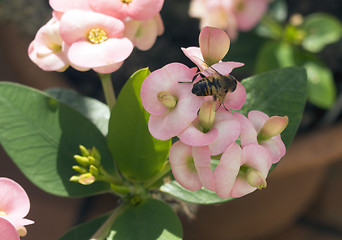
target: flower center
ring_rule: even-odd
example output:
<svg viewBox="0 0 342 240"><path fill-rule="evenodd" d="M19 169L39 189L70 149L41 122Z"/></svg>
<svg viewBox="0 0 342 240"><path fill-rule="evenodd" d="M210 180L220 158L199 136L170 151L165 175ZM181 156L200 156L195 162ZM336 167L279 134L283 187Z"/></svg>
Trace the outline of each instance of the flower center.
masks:
<svg viewBox="0 0 342 240"><path fill-rule="evenodd" d="M0 216L6 216L7 215L6 212L2 211L0 211Z"/></svg>
<svg viewBox="0 0 342 240"><path fill-rule="evenodd" d="M131 0L121 0L122 3L127 4L131 3L133 1Z"/></svg>
<svg viewBox="0 0 342 240"><path fill-rule="evenodd" d="M239 1L236 6L237 11L240 12L244 10L245 8L245 3L243 1Z"/></svg>
<svg viewBox="0 0 342 240"><path fill-rule="evenodd" d="M99 28L94 28L90 30L88 36L89 41L94 44L98 44L103 42L107 40L108 38L106 33L103 29Z"/></svg>

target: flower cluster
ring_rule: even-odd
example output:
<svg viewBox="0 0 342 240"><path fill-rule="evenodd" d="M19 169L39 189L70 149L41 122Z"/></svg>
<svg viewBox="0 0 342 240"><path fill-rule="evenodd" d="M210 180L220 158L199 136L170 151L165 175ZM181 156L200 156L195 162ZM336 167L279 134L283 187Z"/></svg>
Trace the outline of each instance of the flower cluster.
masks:
<svg viewBox="0 0 342 240"><path fill-rule="evenodd" d="M35 223L30 220L23 218L28 214L30 207L30 202L28 197L24 189L17 183L10 179L2 177L0 180L0 239L4 239L13 240L17 239L19 240L19 236L25 236L27 232L24 226L27 225Z"/></svg>
<svg viewBox="0 0 342 240"><path fill-rule="evenodd" d="M53 9L52 19L38 31L35 38L30 45L28 51L30 59L45 71L63 71L71 66L80 71L84 71L92 69L99 73L110 73L117 70L131 53L134 46L141 50L147 50L152 47L157 37L163 33L164 29L163 23L159 14L165 0L75 0L71 1L61 0L50 0L50 5Z"/></svg>
<svg viewBox="0 0 342 240"><path fill-rule="evenodd" d="M251 29L259 22L260 18L264 15L266 11L268 6L269 0L227 0L223 1L211 0L192 0L190 4L189 15L196 18L200 18L200 22L201 28L205 26L210 26L215 27L226 30L229 35L232 39L236 38L239 30L242 31L247 31Z"/></svg>
<svg viewBox="0 0 342 240"><path fill-rule="evenodd" d="M272 164L278 162L286 150L279 134L284 130L288 122L288 118L275 116L270 118L266 114L259 111L252 111L248 114L248 118L238 112L232 113L231 109L237 110L242 107L246 99L246 91L242 84L234 79L227 77L234 68L244 66L240 62L221 62L229 49L229 38L225 32L216 28L206 27L201 30L199 38L199 47L191 47L181 50L201 69L198 74L196 68L190 68L180 63L171 63L151 73L144 81L141 90L141 100L144 107L150 114L148 127L152 136L163 141L175 137L180 139L170 148L169 159L174 177L184 188L194 191L203 187L216 192L219 197L240 197L253 191L258 188L266 187L266 178ZM213 172L211 161L212 157L219 158L219 163ZM236 143L239 137L240 144Z"/></svg>

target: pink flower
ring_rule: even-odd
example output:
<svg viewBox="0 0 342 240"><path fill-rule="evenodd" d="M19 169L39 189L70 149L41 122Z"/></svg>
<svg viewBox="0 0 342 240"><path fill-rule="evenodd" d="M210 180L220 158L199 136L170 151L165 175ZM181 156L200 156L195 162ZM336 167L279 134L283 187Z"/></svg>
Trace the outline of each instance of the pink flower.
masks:
<svg viewBox="0 0 342 240"><path fill-rule="evenodd" d="M226 198L230 197L237 198L252 192L258 188L259 189L266 187L266 178L272 164L270 156L267 150L261 146L256 144L251 144L241 149L239 145L234 143L228 147L221 157L218 165L215 169L213 174L214 174L217 195L222 198Z"/></svg>
<svg viewBox="0 0 342 240"><path fill-rule="evenodd" d="M215 182L213 174L211 168L211 161L209 149L206 147L192 147L183 143L180 140L172 145L170 150L169 157L171 168L174 176L178 183L185 188L192 191L200 190L203 186L210 190L215 191Z"/></svg>
<svg viewBox="0 0 342 240"><path fill-rule="evenodd" d="M158 14L162 8L164 0L89 0L89 5L94 11L98 12L124 20L127 18L138 20L147 20L152 18Z"/></svg>
<svg viewBox="0 0 342 240"><path fill-rule="evenodd" d="M18 232L20 236L26 236L26 228L23 226L35 223L32 221L24 218L28 213L30 208L30 204L29 199L24 189L18 184L12 180L7 178L0 178L0 217L5 219L11 223L15 228Z"/></svg>
<svg viewBox="0 0 342 240"><path fill-rule="evenodd" d="M228 35L223 31L219 29L210 27L206 27L202 29L199 37L199 41L200 47L196 47L182 48L182 50L186 56L196 64L205 76L213 75L214 76L218 74L225 75L229 75L234 68L243 66L243 63L233 62L223 62L221 61L227 53L229 49L230 41ZM223 101L223 105L227 108L238 110L242 107L246 99L246 93L245 89L240 82L237 81L237 86L235 91L227 93ZM200 79L198 77L197 81Z"/></svg>
<svg viewBox="0 0 342 240"><path fill-rule="evenodd" d="M159 36L163 34L164 30L164 28L162 20L159 14L156 15L156 16L150 19L146 20L136 20L132 19L125 22L125 28L124 33L125 37L126 37L131 40L135 47L136 47L140 50L144 50L142 51L148 50L152 47L156 40L157 36Z"/></svg>
<svg viewBox="0 0 342 240"><path fill-rule="evenodd" d="M246 146L250 144L259 144L267 149L271 156L272 163L276 163L285 155L286 151L285 145L281 139L280 133L284 130L288 123L288 116L283 117L275 116L271 117L271 118L264 113L259 111L254 110L248 113L248 119L243 115L237 112L234 113L234 116L238 118L240 122L241 126L240 141L241 139L241 146Z"/></svg>
<svg viewBox="0 0 342 240"><path fill-rule="evenodd" d="M68 47L68 52L67 52L69 60L76 68L84 69L92 69L100 73L110 73L116 71L121 66L123 62L131 53L133 49L133 45L129 39L123 37L124 25L121 21L115 18L102 14L89 11L77 10L70 10L63 14L60 23L60 32L63 40Z"/></svg>
<svg viewBox="0 0 342 240"><path fill-rule="evenodd" d="M141 90L141 100L144 107L151 115L149 121L149 130L154 137L161 140L167 140L178 135L188 127L197 116L197 113L204 99L191 93L192 84L180 83L179 82L191 82L192 79L197 69L190 69L185 65L178 63L171 63L153 72L147 76L142 85Z"/></svg>
<svg viewBox="0 0 342 240"><path fill-rule="evenodd" d="M0 239L9 240L20 240L19 236L15 228L10 222L5 219L0 217Z"/></svg>
<svg viewBox="0 0 342 240"><path fill-rule="evenodd" d="M59 32L59 22L53 17L48 23L40 28L36 35L35 39L31 43L28 50L28 54L31 60L41 68L46 71L63 71L67 69L69 65L69 62L65 53L64 44Z"/></svg>
<svg viewBox="0 0 342 240"><path fill-rule="evenodd" d="M195 119L189 127L185 129L182 133L178 135L179 139L184 143L191 146L208 146L210 151L211 155L218 155L224 152L227 147L231 144L236 141L239 135L240 131L240 126L239 122L233 115L233 114L221 108L215 112L215 104L211 113L208 113L208 118L212 118L214 120L207 120L212 122L211 126L206 127L200 120L202 113L201 109L199 113L199 117Z"/></svg>
<svg viewBox="0 0 342 240"><path fill-rule="evenodd" d="M49 0L50 5L52 8L53 9L58 12L65 12L69 10L74 9L90 10L89 3L88 5L88 0Z"/></svg>

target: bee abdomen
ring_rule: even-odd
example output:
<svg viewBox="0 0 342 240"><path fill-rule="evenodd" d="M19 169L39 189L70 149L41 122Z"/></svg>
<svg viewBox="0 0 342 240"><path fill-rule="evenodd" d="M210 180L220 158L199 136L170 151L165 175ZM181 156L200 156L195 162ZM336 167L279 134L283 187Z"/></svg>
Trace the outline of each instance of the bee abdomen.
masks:
<svg viewBox="0 0 342 240"><path fill-rule="evenodd" d="M211 82L204 79L203 79L193 85L192 92L194 94L198 96L211 96L213 94L212 90L213 84Z"/></svg>

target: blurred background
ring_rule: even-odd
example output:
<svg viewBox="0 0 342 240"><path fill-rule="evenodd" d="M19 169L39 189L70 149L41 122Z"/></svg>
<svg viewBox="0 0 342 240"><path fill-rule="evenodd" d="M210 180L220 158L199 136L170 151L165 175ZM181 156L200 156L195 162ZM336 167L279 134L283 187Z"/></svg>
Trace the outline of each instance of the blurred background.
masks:
<svg viewBox="0 0 342 240"><path fill-rule="evenodd" d="M314 13L323 13L333 17L332 23L328 21L322 28L328 29L334 21L342 21L342 1L338 0L288 0L284 1L274 0L267 16L271 21L265 21L248 32L241 32L226 56L227 60L244 62L247 66L232 72L239 80L259 72L292 65L304 66L311 75L309 98L298 135L288 151L286 156L269 176L267 188L244 197L224 204L212 206L201 206L183 205L177 207L184 226L184 239L211 239L215 240L234 239L342 239L342 125L341 121L342 99L342 42L340 37L318 50L298 46L294 43L299 32L291 31L301 24L294 21L304 19ZM64 87L73 89L80 93L104 101L101 84L94 71L79 72L69 68L65 73L44 72L28 59L27 52L28 47L38 29L51 18L51 10L47 0L0 0L0 80L16 82L44 90L53 87ZM56 239L73 226L109 211L116 205L117 199L109 194L83 199L60 198L45 193L27 181L4 151L0 148L0 176L9 177L23 186L31 199L31 209L27 218L34 220L35 224L27 227L28 231L27 240ZM181 62L189 66L194 66L182 53L180 47L198 46L199 20L188 16L189 0L166 0L161 14L165 27L165 32L150 50L145 52L136 49L119 70L111 75L117 95L127 79L138 69L148 67L153 71L171 62ZM294 37L285 43L290 53L277 55L276 59L272 54L284 49L284 41L269 29L280 28L284 31L284 35Z"/></svg>

